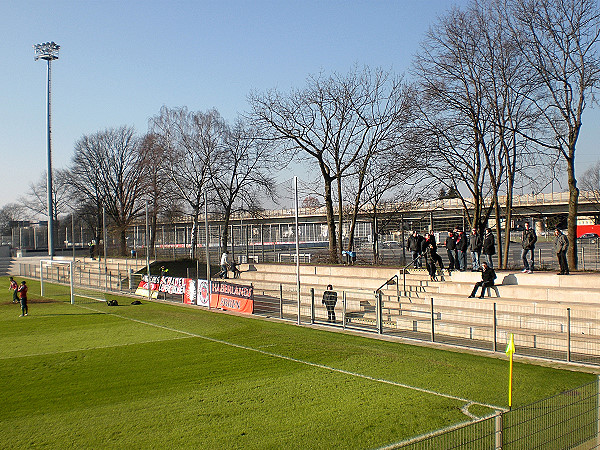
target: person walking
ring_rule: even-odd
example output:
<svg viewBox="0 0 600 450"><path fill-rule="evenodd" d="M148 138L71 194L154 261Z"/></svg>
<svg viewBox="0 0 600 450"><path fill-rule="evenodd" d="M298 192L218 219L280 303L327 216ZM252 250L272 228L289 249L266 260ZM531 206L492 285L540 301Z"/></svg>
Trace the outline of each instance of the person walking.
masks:
<svg viewBox="0 0 600 450"><path fill-rule="evenodd" d="M493 268L489 267L485 261L481 263L482 280L476 283L469 297L470 298L475 298L478 288L481 286L482 290L479 298L484 298L485 289L489 287L493 287L495 285L494 281L497 277Z"/></svg>
<svg viewBox="0 0 600 450"><path fill-rule="evenodd" d="M466 271L466 267L467 263L466 257L469 244L468 239L466 235L462 230L458 230L458 234L456 242L456 246L458 254L458 269L462 272Z"/></svg>
<svg viewBox="0 0 600 450"><path fill-rule="evenodd" d="M21 285L18 289L19 296L22 313L19 317L27 316L28 314L27 297L27 293L28 289L25 281L22 281Z"/></svg>
<svg viewBox="0 0 600 450"><path fill-rule="evenodd" d="M446 237L445 244L449 262L448 270L458 269L458 257L456 249L456 236L452 231L448 231L448 236Z"/></svg>
<svg viewBox="0 0 600 450"><path fill-rule="evenodd" d="M491 228L486 228L484 234L482 242L482 252L484 256L485 254L487 265L493 270L493 256L496 253L494 236L491 231Z"/></svg>
<svg viewBox="0 0 600 450"><path fill-rule="evenodd" d="M554 250L557 256L560 268L558 275L569 275L569 271L568 262L566 256L567 251L569 247L569 243L567 237L563 234L559 228L555 228L555 233Z"/></svg>
<svg viewBox="0 0 600 450"><path fill-rule="evenodd" d="M480 267L480 256L482 248L482 244L481 237L478 232L476 228L473 228L471 234L469 238L469 249L471 253L472 261L472 271L478 271Z"/></svg>
<svg viewBox="0 0 600 450"><path fill-rule="evenodd" d="M524 267L522 271L524 273L533 273L534 267L535 251L535 244L537 240L537 236L534 229L530 228L529 222L525 222L525 229L522 234L522 247L521 258L523 262ZM526 259L529 253L530 260Z"/></svg>
<svg viewBox="0 0 600 450"><path fill-rule="evenodd" d="M431 281L437 281L436 272L436 263L438 264L442 273L443 273L444 267L443 262L441 256L437 252L437 246L434 235L431 233L427 233L423 242L422 252L425 258L426 262L426 266L430 275Z"/></svg>
<svg viewBox="0 0 600 450"><path fill-rule="evenodd" d="M336 319L335 312L335 308L337 301L337 292L333 290L332 284L328 284L326 292L324 290L322 302L325 306L327 310L328 318L328 323L335 323Z"/></svg>
<svg viewBox="0 0 600 450"><path fill-rule="evenodd" d="M228 250L225 250L222 255L221 257L220 264L222 270L219 274L219 277L222 278L226 279L228 278L229 258L229 254Z"/></svg>
<svg viewBox="0 0 600 450"><path fill-rule="evenodd" d="M18 303L18 285L16 281L14 280L12 276L11 276L9 280L10 280L9 290L12 290L13 292L13 298L12 302L14 303Z"/></svg>

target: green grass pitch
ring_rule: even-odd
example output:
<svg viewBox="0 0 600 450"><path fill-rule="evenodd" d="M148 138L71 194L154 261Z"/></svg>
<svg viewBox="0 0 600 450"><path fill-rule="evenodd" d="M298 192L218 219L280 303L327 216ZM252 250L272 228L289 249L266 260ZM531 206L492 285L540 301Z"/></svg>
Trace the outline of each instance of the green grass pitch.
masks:
<svg viewBox="0 0 600 450"><path fill-rule="evenodd" d="M49 286L46 298L39 297L39 282L29 281L29 317L19 317L20 307L14 304L7 277L0 279L5 288L0 295L0 440L3 448L45 447L50 448L305 448L377 448L470 419L461 410L469 400L471 414L482 416L492 413L492 407L507 408L508 361L504 360L415 346L282 323L146 301L141 305L130 305L131 298L119 298L119 307L108 307L102 302L70 305L63 286ZM594 380L596 375L519 363L514 363L513 406L523 405Z"/></svg>

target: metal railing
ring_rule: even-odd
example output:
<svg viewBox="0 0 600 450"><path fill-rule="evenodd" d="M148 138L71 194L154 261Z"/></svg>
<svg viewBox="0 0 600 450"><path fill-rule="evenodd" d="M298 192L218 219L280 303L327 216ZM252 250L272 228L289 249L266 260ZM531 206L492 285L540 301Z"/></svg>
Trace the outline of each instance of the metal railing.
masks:
<svg viewBox="0 0 600 450"><path fill-rule="evenodd" d="M459 449L486 449L568 449L572 448L591 449L599 448L598 438L599 410L598 396L600 383L596 380L590 383L543 400L504 412L499 412L488 417L434 432L386 447L386 449L402 448L420 450Z"/></svg>

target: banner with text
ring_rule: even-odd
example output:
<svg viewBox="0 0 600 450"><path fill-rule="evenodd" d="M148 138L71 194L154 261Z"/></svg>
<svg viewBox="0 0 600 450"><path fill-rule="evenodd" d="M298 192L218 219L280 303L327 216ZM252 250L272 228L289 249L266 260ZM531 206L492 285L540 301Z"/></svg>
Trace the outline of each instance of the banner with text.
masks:
<svg viewBox="0 0 600 450"><path fill-rule="evenodd" d="M243 286L228 283L219 281L212 281L210 284L211 289L210 302L211 307L251 314L253 313L253 287Z"/></svg>

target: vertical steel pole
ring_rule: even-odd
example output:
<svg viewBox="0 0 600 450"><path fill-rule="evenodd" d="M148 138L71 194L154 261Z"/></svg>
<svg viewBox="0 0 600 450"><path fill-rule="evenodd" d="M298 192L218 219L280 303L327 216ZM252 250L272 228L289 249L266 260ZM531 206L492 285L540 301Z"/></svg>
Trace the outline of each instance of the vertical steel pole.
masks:
<svg viewBox="0 0 600 450"><path fill-rule="evenodd" d="M343 329L347 328L346 327L346 322L347 302L346 293L347 292L343 291L342 302L342 321Z"/></svg>
<svg viewBox="0 0 600 450"><path fill-rule="evenodd" d="M54 246L53 231L54 227L53 214L53 202L52 163L51 129L51 57L47 61L47 192L48 214L48 253L51 260L54 256Z"/></svg>
<svg viewBox="0 0 600 450"><path fill-rule="evenodd" d="M145 241L146 257L147 277L148 299L150 302L151 298L151 287L150 270L149 247L149 228L148 205L148 201L146 201L145 208L145 217L146 221L145 228Z"/></svg>
<svg viewBox="0 0 600 450"><path fill-rule="evenodd" d="M104 272L105 286L105 290L109 289L108 288L107 275L108 270L107 269L107 239L106 218L106 214L105 207L103 207L103 234L104 262Z"/></svg>
<svg viewBox="0 0 600 450"><path fill-rule="evenodd" d="M571 308L567 308L567 361L570 362L571 360Z"/></svg>
<svg viewBox="0 0 600 450"><path fill-rule="evenodd" d="M73 262L75 262L75 236L74 219L74 215L72 212L72 225L72 246L73 252L72 250L73 256Z"/></svg>
<svg viewBox="0 0 600 450"><path fill-rule="evenodd" d="M497 303L494 302L493 307L493 351L496 352L497 350Z"/></svg>
<svg viewBox="0 0 600 450"><path fill-rule="evenodd" d="M301 295L300 288L301 290L300 278L299 255L299 228L298 223L299 219L298 216L299 212L298 197L298 180L297 176L294 176L294 186L295 218L295 222L296 264L296 282L297 292L298 314L298 325L301 321L300 315L301 301Z"/></svg>
<svg viewBox="0 0 600 450"><path fill-rule="evenodd" d="M206 249L206 274L207 280L209 284L209 293L210 291L210 282L211 278L210 269L210 254L209 250L210 242L209 232L208 213L208 209L207 194L205 190L204 194L205 210L205 225L206 243L205 241Z"/></svg>
<svg viewBox="0 0 600 450"><path fill-rule="evenodd" d="M311 322L309 323L314 324L315 322L315 293L314 288L312 288L310 289L311 297Z"/></svg>
<svg viewBox="0 0 600 450"><path fill-rule="evenodd" d="M431 341L434 342L435 342L435 327L434 322L435 324L434 311L434 299L432 296L430 300L431 306Z"/></svg>
<svg viewBox="0 0 600 450"><path fill-rule="evenodd" d="M280 299L279 312L279 318L282 319L283 317L283 288L281 283L279 287L280 292L280 296L279 301Z"/></svg>

